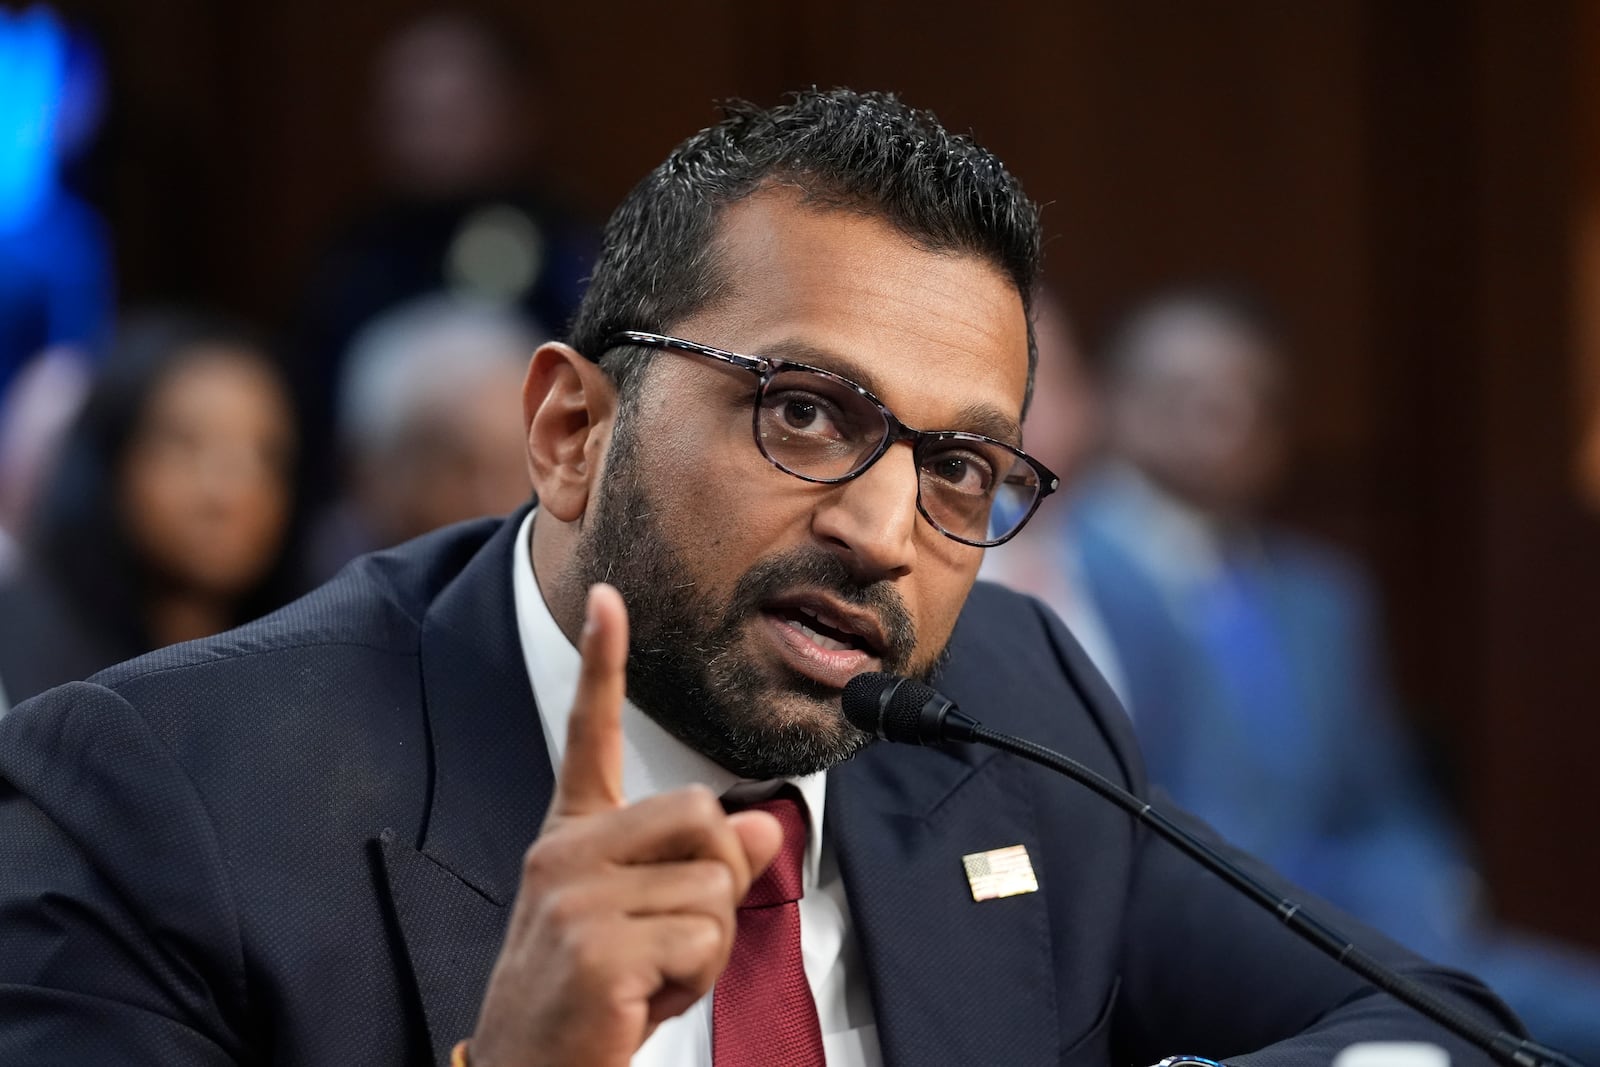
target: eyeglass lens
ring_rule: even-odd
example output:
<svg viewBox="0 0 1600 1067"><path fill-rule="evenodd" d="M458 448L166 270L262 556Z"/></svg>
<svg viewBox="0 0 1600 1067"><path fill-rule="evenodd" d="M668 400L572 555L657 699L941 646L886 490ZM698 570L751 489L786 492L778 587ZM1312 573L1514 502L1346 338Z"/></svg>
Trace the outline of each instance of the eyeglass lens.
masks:
<svg viewBox="0 0 1600 1067"><path fill-rule="evenodd" d="M872 459L891 429L882 409L845 380L806 370L785 369L770 377L755 415L757 440L764 454L779 467L802 478L830 481L851 477ZM1013 532L1028 516L1041 487L1035 468L1015 452L1000 444L965 435L938 434L920 441L916 455L922 506L938 527L961 538L979 542L998 541Z"/></svg>

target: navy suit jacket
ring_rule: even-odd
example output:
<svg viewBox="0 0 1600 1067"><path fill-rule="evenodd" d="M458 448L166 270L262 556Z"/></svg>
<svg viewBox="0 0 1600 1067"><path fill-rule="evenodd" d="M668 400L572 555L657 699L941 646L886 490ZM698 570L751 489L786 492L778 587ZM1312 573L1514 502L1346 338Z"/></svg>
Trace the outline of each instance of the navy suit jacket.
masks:
<svg viewBox="0 0 1600 1067"><path fill-rule="evenodd" d="M36 698L0 719L0 1065L386 1065L444 1063L451 1043L469 1033L518 888L520 859L539 828L554 781L518 643L510 580L516 518L459 526L355 563L330 584L274 616L217 638L161 651ZM1144 1064L1173 1052L1321 1067L1346 1043L1390 1035L1449 1042L1438 1030L1295 940L1280 924L1076 784L987 749L875 746L830 773L826 817L863 951L887 1064ZM939 686L979 719L1070 753L1138 793L1147 788L1128 722L1064 628L1035 601L980 584L962 614ZM1025 844L1038 876L1039 892L974 903L960 860L965 853ZM1360 931L1376 952L1478 1015L1516 1025L1481 987ZM1482 1059L1453 1046L1457 1064Z"/></svg>

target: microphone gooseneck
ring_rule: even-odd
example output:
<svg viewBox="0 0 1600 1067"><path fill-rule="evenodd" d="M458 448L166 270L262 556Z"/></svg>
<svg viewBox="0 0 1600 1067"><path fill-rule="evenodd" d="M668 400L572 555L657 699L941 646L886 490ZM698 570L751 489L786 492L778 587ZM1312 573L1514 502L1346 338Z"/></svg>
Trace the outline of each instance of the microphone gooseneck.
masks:
<svg viewBox="0 0 1600 1067"><path fill-rule="evenodd" d="M974 742L997 748L1069 776L1124 810L1239 891L1279 917L1295 933L1351 971L1511 1067L1584 1067L1565 1053L1484 1024L1377 960L1291 899L1281 896L1156 808L1085 765L1033 742L989 729L960 711L953 702L925 684L893 675L868 672L854 677L845 687L842 704L845 717L855 727L886 741L925 745L951 741Z"/></svg>

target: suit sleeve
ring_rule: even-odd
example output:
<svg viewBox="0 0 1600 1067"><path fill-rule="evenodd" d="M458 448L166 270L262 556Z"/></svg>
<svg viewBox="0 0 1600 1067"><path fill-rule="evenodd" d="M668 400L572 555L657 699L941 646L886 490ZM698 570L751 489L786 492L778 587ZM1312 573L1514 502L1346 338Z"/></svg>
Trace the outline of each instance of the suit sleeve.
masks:
<svg viewBox="0 0 1600 1067"><path fill-rule="evenodd" d="M1120 1062L1149 1064L1171 1055L1201 1055L1241 1067L1268 1065L1326 1067L1342 1048L1363 1041L1428 1041L1447 1048L1455 1065L1491 1063L1489 1057L1353 974L1299 938L1270 913L1141 825L1137 831L1125 913L1120 992L1113 1019L1113 1042ZM1128 789L1149 799L1192 832L1205 839L1279 893L1301 903L1366 951L1492 1027L1523 1033L1515 1017L1476 979L1429 963L1289 884L1253 858L1227 845L1199 820L1178 810L1161 794L1151 795L1129 721L1060 622L1040 606L1055 651L1114 752Z"/></svg>
<svg viewBox="0 0 1600 1067"><path fill-rule="evenodd" d="M205 808L172 754L132 707L109 689L77 682L20 705L0 720L0 1063L48 1067L112 1064L211 1067L249 1062L237 1035L245 974L232 894Z"/></svg>

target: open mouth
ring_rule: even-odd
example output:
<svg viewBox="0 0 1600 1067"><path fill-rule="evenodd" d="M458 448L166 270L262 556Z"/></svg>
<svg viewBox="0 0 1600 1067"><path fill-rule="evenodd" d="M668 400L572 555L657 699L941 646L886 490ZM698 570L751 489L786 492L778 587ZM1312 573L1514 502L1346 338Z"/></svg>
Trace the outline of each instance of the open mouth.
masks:
<svg viewBox="0 0 1600 1067"><path fill-rule="evenodd" d="M797 629L820 647L832 651L855 650L871 652L866 638L842 626L829 615L800 606L791 606L778 609L773 614Z"/></svg>
<svg viewBox="0 0 1600 1067"><path fill-rule="evenodd" d="M822 595L798 595L767 604L762 611L789 664L802 673L831 686L841 687L855 674L875 668L887 644L879 621L869 613L850 609Z"/></svg>

